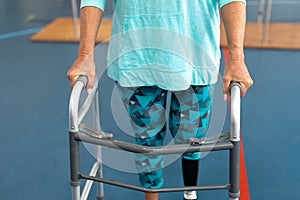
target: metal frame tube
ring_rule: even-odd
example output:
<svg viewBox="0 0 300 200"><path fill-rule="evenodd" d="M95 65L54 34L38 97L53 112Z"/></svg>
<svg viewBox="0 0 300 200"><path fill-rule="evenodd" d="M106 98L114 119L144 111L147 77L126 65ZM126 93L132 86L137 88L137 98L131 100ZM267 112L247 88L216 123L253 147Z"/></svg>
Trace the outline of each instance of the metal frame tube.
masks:
<svg viewBox="0 0 300 200"><path fill-rule="evenodd" d="M87 81L88 81L86 76L80 76L77 80L73 87L70 97L69 108L69 131L72 132L78 132L78 128L79 122L78 117L79 101L82 89L86 87Z"/></svg>
<svg viewBox="0 0 300 200"><path fill-rule="evenodd" d="M82 191L81 195L81 199L79 200L85 200L87 199L91 188L94 181L92 180L87 180L85 184L85 186ZM97 173L99 167L99 163L97 162L95 162L89 174L89 176L95 176Z"/></svg>
<svg viewBox="0 0 300 200"><path fill-rule="evenodd" d="M258 5L258 12L257 23L262 23L263 22L264 10L264 6L265 0L259 0Z"/></svg>
<svg viewBox="0 0 300 200"><path fill-rule="evenodd" d="M202 152L213 151L224 150L228 150L233 148L233 144L230 141L222 142L214 144L203 144L195 146L190 146L190 144L178 144L163 146L146 146L134 144L129 142L125 142L117 140L112 140L104 138L98 138L92 137L88 135L82 134L76 134L75 137L78 141L81 141L89 143L108 147L119 150L122 150L134 153L139 153L144 154L149 156L154 155L177 154L185 152L198 152L196 151Z"/></svg>
<svg viewBox="0 0 300 200"><path fill-rule="evenodd" d="M99 165L97 172L97 177L103 178L103 169L102 156L101 147L97 146L96 149L97 158ZM103 183L99 182L97 182L97 200L104 200L104 187Z"/></svg>
<svg viewBox="0 0 300 200"><path fill-rule="evenodd" d="M229 180L230 184L229 195L230 198L239 198L240 194L240 141L233 141L234 148L230 150L230 173Z"/></svg>
<svg viewBox="0 0 300 200"><path fill-rule="evenodd" d="M94 100L94 104L93 104L95 112L94 113L94 127L98 130L102 130L100 124L100 119L99 100L99 93L97 89L95 95ZM96 145L96 158L99 165L97 172L97 177L103 178L103 171L102 152L102 147L98 145ZM104 200L104 187L103 183L99 182L97 182L97 200Z"/></svg>
<svg viewBox="0 0 300 200"><path fill-rule="evenodd" d="M227 189L231 186L228 184L221 185L207 186L196 186L182 187L162 188L155 188L151 189L133 185L110 180L97 177L94 177L83 174L80 174L80 177L85 179L92 180L105 183L108 184L134 190L144 192L154 193L161 192L177 192L181 191L198 190L220 190Z"/></svg>
<svg viewBox="0 0 300 200"><path fill-rule="evenodd" d="M72 189L72 200L80 200L80 186L73 186Z"/></svg>
<svg viewBox="0 0 300 200"><path fill-rule="evenodd" d="M76 123L80 124L91 106L97 92L97 85L95 85L92 90L90 94L87 97L79 111L78 118L78 122Z"/></svg>
<svg viewBox="0 0 300 200"><path fill-rule="evenodd" d="M75 200L80 200L80 179L79 175L80 169L80 164L79 145L79 141L75 139L75 136L79 129L78 126L79 125L78 116L79 101L81 94L82 91L85 87L88 81L86 76L80 76L76 81L73 88L70 96L69 109L69 133L70 165L70 179L72 190L72 199Z"/></svg>
<svg viewBox="0 0 300 200"><path fill-rule="evenodd" d="M70 154L70 181L72 189L72 196L73 200L80 200L80 176L79 178L80 170L79 172L80 167L80 163L79 146L79 141L75 140L74 135L76 133L70 132L69 135Z"/></svg>
<svg viewBox="0 0 300 200"><path fill-rule="evenodd" d="M232 83L230 88L231 92L231 106L230 104L231 112L231 131L230 129L231 137L231 141L233 145L233 147L230 151L230 161L229 174L230 172L229 179L230 185L229 194L229 198L232 199L238 199L240 195L240 94L240 85L237 83Z"/></svg>
<svg viewBox="0 0 300 200"><path fill-rule="evenodd" d="M262 42L264 43L268 42L269 31L270 23L272 8L272 0L267 0L266 9L266 13L263 32L263 37Z"/></svg>
<svg viewBox="0 0 300 200"><path fill-rule="evenodd" d="M77 11L78 13L78 8L76 0L71 0L72 9L73 21L73 26L74 34L75 38L79 38L79 34L78 21L78 16Z"/></svg>
<svg viewBox="0 0 300 200"><path fill-rule="evenodd" d="M240 94L241 96L240 90L240 86L238 83L234 83L232 84L231 85L231 96L230 101L231 103L230 110L231 115L230 116L230 138L231 141L239 141L240 139Z"/></svg>

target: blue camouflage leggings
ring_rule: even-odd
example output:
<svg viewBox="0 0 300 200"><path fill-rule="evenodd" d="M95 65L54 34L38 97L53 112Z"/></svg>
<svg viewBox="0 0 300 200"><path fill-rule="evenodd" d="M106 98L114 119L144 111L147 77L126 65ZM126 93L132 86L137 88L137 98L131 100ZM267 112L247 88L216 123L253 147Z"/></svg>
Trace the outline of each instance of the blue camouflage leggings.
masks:
<svg viewBox="0 0 300 200"><path fill-rule="evenodd" d="M166 99L168 91L155 86L129 87L122 87L118 84L117 84L120 95L131 119L130 121L136 140L137 144L148 146L162 146L166 133ZM207 86L192 86L188 89L183 91L178 91L172 92L170 103L169 124L169 130L176 144L187 143L189 138L200 138L206 135L209 122L213 93L214 89L214 85ZM136 166L139 173L139 178L141 186L145 188L160 188L163 184L162 169L164 164L162 156L148 156L140 154L135 155ZM199 152L193 153L186 153L182 156L186 159L195 160L199 160Z"/></svg>

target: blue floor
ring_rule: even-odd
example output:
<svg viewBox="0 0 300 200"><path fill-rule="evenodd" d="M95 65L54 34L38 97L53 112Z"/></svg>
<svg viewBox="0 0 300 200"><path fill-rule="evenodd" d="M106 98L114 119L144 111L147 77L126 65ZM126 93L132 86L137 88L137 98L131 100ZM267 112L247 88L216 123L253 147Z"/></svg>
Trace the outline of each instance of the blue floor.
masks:
<svg viewBox="0 0 300 200"><path fill-rule="evenodd" d="M0 78L1 94L0 102L1 108L0 123L1 127L0 136L0 200L60 200L71 199L71 193L69 183L68 115L69 84L65 74L76 56L78 44L34 43L29 41L29 35L21 35L5 39L0 39ZM279 200L283 199L296 200L300 199L300 182L299 162L300 137L299 133L300 95L300 66L298 61L300 57L300 51L246 49L246 60L255 83L242 102L242 134L251 200ZM44 26L48 21L60 16L71 16L70 2L65 0L46 1L22 0L0 0L0 38L5 34L23 30L30 30ZM227 178L227 167L219 167L227 165L227 153L211 153L202 161L200 172L200 184L223 183ZM105 186L106 200L125 199L142 199L143 195L139 192L123 189L118 189L113 186ZM179 161L177 161L165 169L165 180L167 186L182 184ZM137 177L133 174L118 171L106 166L104 170L105 177L132 183L137 183ZM224 191L214 192L199 192L200 199L225 200L228 195ZM87 170L92 160L91 155L82 149L83 172ZM161 193L161 200L182 199L182 193ZM26 20L30 16L34 16L42 20L31 22ZM106 129L114 130L114 127L105 126ZM103 119L105 125L109 119ZM92 196L88 199L96 199ZM92 194L96 192L94 188Z"/></svg>

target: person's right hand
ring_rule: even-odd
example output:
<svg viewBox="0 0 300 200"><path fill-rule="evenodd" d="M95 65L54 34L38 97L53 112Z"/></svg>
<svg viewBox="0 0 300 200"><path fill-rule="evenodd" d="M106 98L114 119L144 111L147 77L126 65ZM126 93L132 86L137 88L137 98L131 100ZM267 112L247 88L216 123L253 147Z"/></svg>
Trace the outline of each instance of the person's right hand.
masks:
<svg viewBox="0 0 300 200"><path fill-rule="evenodd" d="M70 81L70 86L72 89L74 85L77 78L81 75L87 76L88 80L87 86L86 87L87 93L90 93L94 85L95 77L96 76L94 58L94 54L92 53L86 56L78 56L72 65L69 69L67 73L67 75Z"/></svg>

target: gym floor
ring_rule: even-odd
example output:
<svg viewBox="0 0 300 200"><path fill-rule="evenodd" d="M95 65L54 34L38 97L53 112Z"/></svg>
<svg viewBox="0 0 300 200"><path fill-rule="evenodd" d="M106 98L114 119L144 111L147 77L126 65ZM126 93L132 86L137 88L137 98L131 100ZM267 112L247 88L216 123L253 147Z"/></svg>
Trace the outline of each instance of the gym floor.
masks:
<svg viewBox="0 0 300 200"><path fill-rule="evenodd" d="M69 181L68 115L68 104L70 91L66 73L76 56L78 44L72 43L30 43L29 36L57 17L71 16L70 0L39 1L29 0L0 0L0 75L1 95L0 102L1 108L0 123L1 127L0 136L0 199L7 200L36 200L71 199L71 193ZM242 101L242 134L246 171L243 178L248 181L246 187L251 199L256 200L281 199L298 200L300 196L300 182L299 162L300 136L298 132L300 108L300 67L299 62L300 52L295 50L245 49L246 61L255 83L246 96ZM227 154L219 152L211 154L202 160L199 178L201 184L220 183L227 178ZM112 186L105 185L105 195L107 200L114 199L142 199L142 193ZM165 169L164 173L167 186L175 184L181 185L180 162L176 161ZM104 177L138 184L135 174L121 172L106 166L104 170ZM199 199L226 200L227 195L226 191L198 192ZM294 21L299 21L299 14L290 6L287 19L280 18L280 12L274 12L274 19ZM83 172L90 166L93 157L82 148L82 164ZM161 200L182 199L182 193L161 193ZM253 10L250 6L248 20L255 20ZM95 188L93 188L89 199L95 199ZM249 1L251 6L256 1Z"/></svg>

